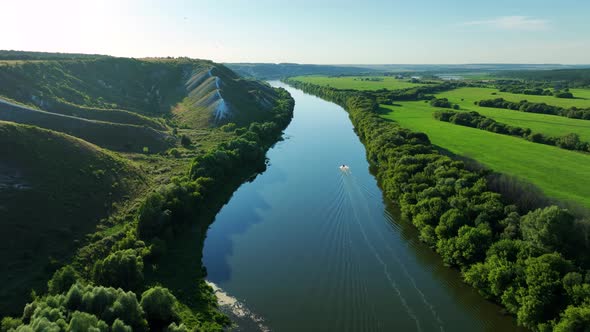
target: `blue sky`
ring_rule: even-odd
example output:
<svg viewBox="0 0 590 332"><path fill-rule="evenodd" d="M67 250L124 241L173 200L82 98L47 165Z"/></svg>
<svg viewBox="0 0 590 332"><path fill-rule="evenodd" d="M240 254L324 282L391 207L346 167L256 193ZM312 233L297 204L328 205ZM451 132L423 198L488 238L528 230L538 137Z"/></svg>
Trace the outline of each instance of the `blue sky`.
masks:
<svg viewBox="0 0 590 332"><path fill-rule="evenodd" d="M0 37L0 49L95 53L137 57L152 56L186 56L224 62L285 62L335 64L439 63L590 63L590 1L580 0L497 0L493 1L459 0L452 1L434 0L366 0L362 1L332 0L192 0L93 0L19 0L2 3L4 16L0 23L0 29L5 32Z"/></svg>

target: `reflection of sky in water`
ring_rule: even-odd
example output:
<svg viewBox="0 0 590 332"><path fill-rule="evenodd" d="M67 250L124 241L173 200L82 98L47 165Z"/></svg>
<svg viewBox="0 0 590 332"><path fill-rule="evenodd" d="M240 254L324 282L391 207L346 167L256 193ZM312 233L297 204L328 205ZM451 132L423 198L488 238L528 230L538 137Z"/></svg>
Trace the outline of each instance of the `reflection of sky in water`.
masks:
<svg viewBox="0 0 590 332"><path fill-rule="evenodd" d="M439 257L419 242L414 228L406 223L395 221L385 207L374 177L369 173L364 148L356 136L346 113L336 105L289 88L296 101L295 117L286 131L286 139L269 151L270 167L252 182L241 186L227 205L222 208L208 232L203 257L209 279L253 312L264 317L265 324L277 331L367 331L376 330L393 331L463 331L512 330L514 326L508 317L501 317L497 307L486 302L473 290L462 283L458 272L443 267ZM347 175L338 169L344 163L351 168Z"/></svg>

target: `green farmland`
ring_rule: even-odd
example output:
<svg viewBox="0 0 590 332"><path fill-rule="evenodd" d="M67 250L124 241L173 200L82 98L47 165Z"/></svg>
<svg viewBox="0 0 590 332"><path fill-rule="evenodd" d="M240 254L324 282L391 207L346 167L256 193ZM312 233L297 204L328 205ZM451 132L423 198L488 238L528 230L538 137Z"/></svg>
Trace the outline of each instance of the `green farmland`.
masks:
<svg viewBox="0 0 590 332"><path fill-rule="evenodd" d="M448 150L453 153L473 159L498 172L513 175L530 182L537 186L549 196L563 200L576 202L590 208L590 187L587 182L590 177L590 168L583 166L590 164L590 155L566 150L551 146L533 143L520 138L497 134L477 129L457 125L436 120L432 114L437 109L422 101L416 102L401 102L394 106L382 106L392 111L383 116L397 122L402 126L409 129L426 133L433 144Z"/></svg>
<svg viewBox="0 0 590 332"><path fill-rule="evenodd" d="M493 88L470 88L461 88L454 90L445 93L444 97L451 99L461 101L462 98L465 102L473 105L473 102L485 99L489 99L502 98L509 101L518 102L522 100L526 100L530 102L541 103L558 106L565 108L575 107L582 108L590 108L590 89L574 89L570 90L573 94L575 98L571 99L563 98L559 98L552 96L531 95L517 94L505 92L501 92L497 89Z"/></svg>
<svg viewBox="0 0 590 332"><path fill-rule="evenodd" d="M494 97L501 97L507 100L518 101L518 97L525 97L529 100L534 97L547 103L552 101L557 103L568 99L561 99L550 96L530 96L518 95L507 93L500 93L496 89L478 88L462 88L435 95L439 98L446 98L454 104L458 104L462 110L471 111L476 111L481 114L497 121L511 125L525 128L529 128L534 132L545 134L551 136L561 136L571 133L577 133L582 141L590 141L590 121L585 120L573 119L555 115L522 112L511 110L486 107L481 107L473 103L477 101ZM586 102L586 107L590 107L590 100L582 100L576 99L575 101L579 103ZM579 93L584 92L590 94L590 90L579 89ZM498 95L490 95L495 91Z"/></svg>
<svg viewBox="0 0 590 332"><path fill-rule="evenodd" d="M317 76L299 76L294 78L295 79L304 82L319 85L332 87L338 89L370 90L389 89L389 90L402 89L420 86L425 84L416 83L412 83L407 80L397 79L393 77L383 76L351 76L339 77Z"/></svg>

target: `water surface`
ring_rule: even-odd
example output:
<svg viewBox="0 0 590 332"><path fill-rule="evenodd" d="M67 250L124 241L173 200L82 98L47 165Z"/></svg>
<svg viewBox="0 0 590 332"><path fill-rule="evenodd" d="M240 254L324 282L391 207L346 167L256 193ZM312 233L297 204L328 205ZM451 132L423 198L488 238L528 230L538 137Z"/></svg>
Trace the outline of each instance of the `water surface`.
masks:
<svg viewBox="0 0 590 332"><path fill-rule="evenodd" d="M252 182L243 184L219 213L207 234L203 256L209 279L264 320L263 325L274 331L515 331L513 319L500 314L500 308L484 300L471 288L461 282L459 273L443 266L439 257L418 241L413 226L392 217L366 161L364 148L355 134L346 112L340 107L277 82L270 82L274 86L284 86L296 100L294 119L285 132L285 139L269 151L270 167ZM337 167L347 163L351 173L343 173Z"/></svg>

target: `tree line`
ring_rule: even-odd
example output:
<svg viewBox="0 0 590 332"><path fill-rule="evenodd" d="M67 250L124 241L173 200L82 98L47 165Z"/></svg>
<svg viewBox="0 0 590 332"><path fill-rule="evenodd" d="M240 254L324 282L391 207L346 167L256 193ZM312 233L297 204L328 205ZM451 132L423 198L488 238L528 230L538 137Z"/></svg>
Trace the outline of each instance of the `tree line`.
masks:
<svg viewBox="0 0 590 332"><path fill-rule="evenodd" d="M519 81L510 81L500 80L496 82L496 86L500 92L505 92L517 94L534 95L554 96L558 98L574 98L573 94L569 91L568 87L561 89L559 85L555 85L553 92L549 87L548 89L548 84L536 83L530 83L526 84Z"/></svg>
<svg viewBox="0 0 590 332"><path fill-rule="evenodd" d="M166 252L168 243L191 225L196 224L204 233L218 211L241 183L266 167L265 152L280 138L282 131L292 119L294 101L285 89L277 89L278 98L269 121L262 123L253 122L246 127L227 126L235 131L236 137L207 152L195 157L189 171L185 176L172 178L170 182L147 195L133 214L124 217L119 222L125 225L122 232L96 239L80 249L72 263L55 272L48 284L48 294L41 296L33 295L33 301L26 305L22 317L6 317L2 320L1 331L168 331L189 331L183 319L183 311L190 310L174 296L169 289L159 286L146 284L145 275L147 267L158 263ZM199 321L190 323L199 330L220 330L231 323L226 316L205 305L207 312L199 313ZM202 292L198 295L214 303L213 295L202 280L195 280L195 292Z"/></svg>
<svg viewBox="0 0 590 332"><path fill-rule="evenodd" d="M375 166L385 197L397 202L403 215L417 227L420 239L440 254L445 264L460 269L465 281L480 291L486 297L503 305L509 313L515 315L519 325L535 330L546 331L553 329L557 331L586 330L590 328L590 264L588 253L588 225L566 210L553 205L531 211L522 210L511 204L500 194L490 191L484 173L467 170L463 162L454 160L437 152L425 134L411 131L378 116L379 107L375 97L364 93L337 90L287 79L291 85L342 105L348 111L356 132L366 147L368 160Z"/></svg>
<svg viewBox="0 0 590 332"><path fill-rule="evenodd" d="M518 127L498 122L493 119L484 116L475 111L463 112L449 111L436 111L433 115L437 120L488 131L501 134L521 137L532 142L556 146L564 149L581 151L586 152L590 152L590 143L581 141L579 135L574 133L570 133L559 137L548 136L540 133L533 133L531 129Z"/></svg>
<svg viewBox="0 0 590 332"><path fill-rule="evenodd" d="M590 120L590 109L583 109L572 107L568 109L558 106L548 105L545 103L538 103L528 102L526 99L519 102L514 102L508 101L502 98L496 98L494 99L482 100L478 102L476 100L475 104L484 107L500 108L533 113L556 115L571 118L587 120Z"/></svg>
<svg viewBox="0 0 590 332"><path fill-rule="evenodd" d="M553 84L561 86L578 87L585 87L590 86L590 68L576 68L574 69L539 70L504 71L501 74L502 77L512 77L526 80L530 82L545 84Z"/></svg>

